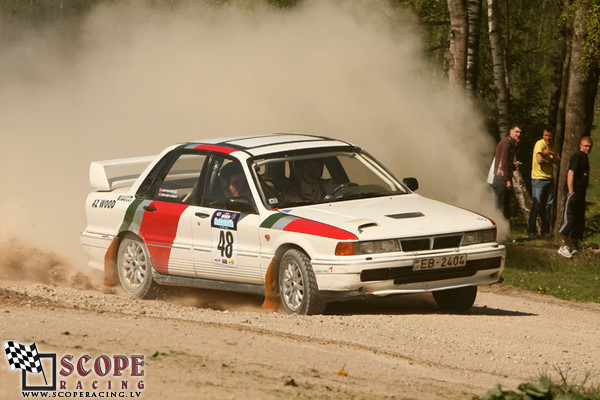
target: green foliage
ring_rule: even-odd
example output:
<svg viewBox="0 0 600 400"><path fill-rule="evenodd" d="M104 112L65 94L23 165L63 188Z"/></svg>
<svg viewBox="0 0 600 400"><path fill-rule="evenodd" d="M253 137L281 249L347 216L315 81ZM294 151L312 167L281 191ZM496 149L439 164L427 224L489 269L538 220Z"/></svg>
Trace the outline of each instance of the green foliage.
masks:
<svg viewBox="0 0 600 400"><path fill-rule="evenodd" d="M418 23L424 36L423 38L426 48L427 55L434 64L442 68L445 63L445 53L448 51L450 22L448 8L445 1L423 0L388 0L388 4L392 7L411 10L417 17Z"/></svg>
<svg viewBox="0 0 600 400"><path fill-rule="evenodd" d="M552 59L560 12L557 1L542 0L538 6L532 7L526 2L518 0L507 0L507 7L499 7L499 26L505 47L505 53L510 89L510 110L511 120L522 122L525 133L517 150L517 158L524 163L522 171L528 171L531 163L531 149L536 140L540 138L542 130L548 121L552 67ZM448 49L450 24L446 2L431 0L391 0L390 4L409 8L417 15L424 31L430 59L443 70L448 71L444 56ZM478 97L486 118L488 130L497 139L496 96L493 78L493 65L490 52L487 19L487 2L483 1L480 31L480 52L478 85Z"/></svg>
<svg viewBox="0 0 600 400"><path fill-rule="evenodd" d="M27 1L16 0L0 0L0 15L3 14L31 24L38 24L54 20L58 18L72 17L81 16L93 8L97 4L108 2L112 2L112 0L34 0Z"/></svg>
<svg viewBox="0 0 600 400"><path fill-rule="evenodd" d="M586 378L582 384L573 384L569 382L564 374L560 373L561 383L555 383L547 376L541 376L537 382L533 383L523 383L518 386L519 392L508 390L503 390L499 384L488 391L484 397L474 397L473 400L600 400L600 390L596 387L586 387Z"/></svg>
<svg viewBox="0 0 600 400"><path fill-rule="evenodd" d="M582 43L582 60L578 67L585 77L591 69L600 67L600 3L596 0L573 0L565 10L561 17L565 21L569 22L575 20L576 16L578 10L583 10L587 32Z"/></svg>

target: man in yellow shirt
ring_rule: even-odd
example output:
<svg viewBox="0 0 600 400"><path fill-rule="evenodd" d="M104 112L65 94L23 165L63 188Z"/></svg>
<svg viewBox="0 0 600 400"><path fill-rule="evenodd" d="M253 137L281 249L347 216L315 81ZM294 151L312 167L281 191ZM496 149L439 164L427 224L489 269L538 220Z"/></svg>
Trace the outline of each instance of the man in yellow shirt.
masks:
<svg viewBox="0 0 600 400"><path fill-rule="evenodd" d="M536 220L539 212L541 222L541 236L549 236L550 219L554 198L554 170L553 165L560 165L560 158L557 147L553 140L553 132L547 127L543 132L543 137L536 142L533 151L531 179L532 177L532 203L528 223L528 236L532 238L537 236Z"/></svg>

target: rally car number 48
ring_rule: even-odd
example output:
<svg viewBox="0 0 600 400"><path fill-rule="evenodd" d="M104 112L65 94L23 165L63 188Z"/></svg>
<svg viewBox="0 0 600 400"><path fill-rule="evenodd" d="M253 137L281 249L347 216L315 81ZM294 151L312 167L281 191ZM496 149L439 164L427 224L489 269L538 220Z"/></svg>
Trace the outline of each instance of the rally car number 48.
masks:
<svg viewBox="0 0 600 400"><path fill-rule="evenodd" d="M260 294L265 297L264 307L275 308L281 305L288 313L309 314L323 313L328 302L407 293L432 292L436 302L443 310L462 311L472 307L479 285L500 281L505 259L505 248L496 241L496 228L494 222L479 214L423 197L415 193L419 183L413 178L399 180L387 169L362 149L345 141L310 135L274 134L248 137L223 138L178 144L165 149L160 155L91 162L90 181L93 189L86 201L87 226L81 234L81 242L93 268L104 270L106 285L120 284L129 295L141 298L152 296L160 285L183 285Z"/></svg>

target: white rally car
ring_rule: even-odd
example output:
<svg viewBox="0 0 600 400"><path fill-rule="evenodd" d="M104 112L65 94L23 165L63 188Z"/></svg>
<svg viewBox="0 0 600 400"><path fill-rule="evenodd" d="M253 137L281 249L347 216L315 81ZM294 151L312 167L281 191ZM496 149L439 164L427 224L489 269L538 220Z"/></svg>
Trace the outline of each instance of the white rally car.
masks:
<svg viewBox="0 0 600 400"><path fill-rule="evenodd" d="M497 243L495 223L482 215L426 198L413 193L419 186L415 178L406 178L402 182L365 151L344 141L309 135L275 134L249 137L224 138L179 144L165 149L160 155L94 162L90 165L90 182L93 188L86 201L87 227L81 234L81 242L93 268L104 269L106 285L121 283L127 294L142 298L153 295L157 285L182 285L261 294L265 296L264 307L276 308L280 302L288 313L313 314L324 312L326 302L406 293L431 292L441 309L453 311L467 310L474 304L478 285L499 282L504 267L505 247Z"/></svg>

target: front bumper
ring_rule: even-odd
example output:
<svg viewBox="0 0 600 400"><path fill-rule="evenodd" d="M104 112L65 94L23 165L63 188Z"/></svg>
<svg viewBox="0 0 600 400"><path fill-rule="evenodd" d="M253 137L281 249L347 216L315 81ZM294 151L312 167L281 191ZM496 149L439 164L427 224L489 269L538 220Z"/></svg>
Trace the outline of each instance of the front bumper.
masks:
<svg viewBox="0 0 600 400"><path fill-rule="evenodd" d="M470 286L496 283L500 280L504 266L506 254L505 247L501 245L480 246L469 249L462 248L458 250L438 252L421 252L392 257L367 257L363 256L341 257L334 261L325 261L313 260L312 264L320 291L326 298L350 298L378 296L407 293L416 293ZM456 254L467 254L467 265L460 267L449 267L420 271L413 271L414 260L425 257L435 257Z"/></svg>

